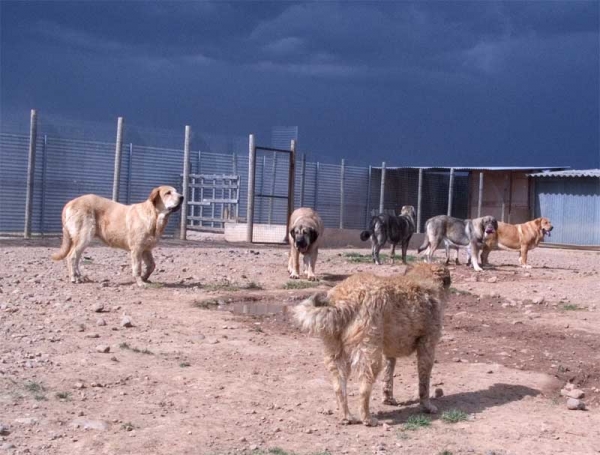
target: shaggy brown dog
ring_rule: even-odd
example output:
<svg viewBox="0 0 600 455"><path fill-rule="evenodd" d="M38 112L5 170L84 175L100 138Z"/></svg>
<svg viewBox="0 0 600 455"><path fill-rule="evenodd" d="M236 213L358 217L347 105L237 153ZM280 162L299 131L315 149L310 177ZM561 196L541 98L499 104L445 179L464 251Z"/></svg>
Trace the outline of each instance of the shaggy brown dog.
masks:
<svg viewBox="0 0 600 455"><path fill-rule="evenodd" d="M550 237L553 227L549 219L541 217L525 223L516 225L500 222L498 224L497 234L491 236L485 240L481 255L481 260L483 264L488 264L488 259L490 251L494 249L500 249L520 252L519 261L520 265L525 268L532 268L527 263L527 257L528 251L533 249L539 245L544 239L546 235Z"/></svg>
<svg viewBox="0 0 600 455"><path fill-rule="evenodd" d="M60 251L52 255L52 259L57 260L67 259L67 266L71 282L76 283L85 281L79 269L79 261L83 252L95 236L111 247L120 248L131 252L132 270L133 276L139 286L145 286L149 277L155 268L152 251L163 233L171 213L180 209L184 198L174 188L169 186L161 186L153 189L145 202L131 205L124 205L96 195L90 194L73 199L65 205L62 213L63 237ZM146 268L142 272L142 262Z"/></svg>
<svg viewBox="0 0 600 455"><path fill-rule="evenodd" d="M438 410L430 401L429 393L430 377L434 361L435 348L441 335L445 291L450 287L450 276L447 268L439 264L419 263L404 276L380 277L366 273L351 276L325 294L316 294L292 309L301 328L321 337L324 344L325 364L330 372L343 423L353 423L357 420L349 414L346 386L351 370L357 370L360 383L360 414L362 423L369 426L377 425L377 420L372 417L369 410L369 402L373 385L382 367L382 359L387 359L384 381L384 402L393 404L393 375L396 358L417 353L420 404L424 411L434 413Z"/></svg>
<svg viewBox="0 0 600 455"><path fill-rule="evenodd" d="M290 229L288 239L291 247L288 264L288 270L291 279L298 279L300 275L299 255L302 254L306 273L309 281L316 281L315 268L318 255L318 249L320 241L324 231L323 223L317 212L310 208L298 208L291 214L289 223Z"/></svg>

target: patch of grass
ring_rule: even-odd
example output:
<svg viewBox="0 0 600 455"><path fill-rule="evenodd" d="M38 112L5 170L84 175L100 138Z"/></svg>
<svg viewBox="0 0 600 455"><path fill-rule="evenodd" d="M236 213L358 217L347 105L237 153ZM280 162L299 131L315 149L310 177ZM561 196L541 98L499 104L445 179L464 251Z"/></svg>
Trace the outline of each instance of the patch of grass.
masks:
<svg viewBox="0 0 600 455"><path fill-rule="evenodd" d="M41 394L35 394L34 397L35 400L38 401L47 401L47 397L45 395Z"/></svg>
<svg viewBox="0 0 600 455"><path fill-rule="evenodd" d="M294 280L289 280L284 284L283 289L291 290L298 289L304 289L316 287L320 284L316 281Z"/></svg>
<svg viewBox="0 0 600 455"><path fill-rule="evenodd" d="M135 429L135 426L130 422L126 422L121 425L121 429L125 430L126 431L131 431Z"/></svg>
<svg viewBox="0 0 600 455"><path fill-rule="evenodd" d="M160 288L164 287L164 285L163 283L153 282L147 282L146 285L149 288Z"/></svg>
<svg viewBox="0 0 600 455"><path fill-rule="evenodd" d="M563 310L566 311L576 311L584 309L575 304L566 304L563 306Z"/></svg>
<svg viewBox="0 0 600 455"><path fill-rule="evenodd" d="M249 452L252 455L299 455L295 452L291 451L289 452L285 450L278 447L274 447L266 450L259 449ZM309 455L331 455L331 453L327 451L322 452L314 452Z"/></svg>
<svg viewBox="0 0 600 455"><path fill-rule="evenodd" d="M442 413L441 418L444 422L449 423L455 423L467 420L468 416L465 412L458 409L452 409Z"/></svg>
<svg viewBox="0 0 600 455"><path fill-rule="evenodd" d="M63 400L70 401L71 395L71 393L69 392L57 392L56 394L56 398L60 400Z"/></svg>
<svg viewBox="0 0 600 455"><path fill-rule="evenodd" d="M189 367L192 365L188 362L181 362L179 365L181 368Z"/></svg>
<svg viewBox="0 0 600 455"><path fill-rule="evenodd" d="M46 391L45 387L41 384L36 382L30 381L25 384L25 389L30 392L35 393L45 392Z"/></svg>
<svg viewBox="0 0 600 455"><path fill-rule="evenodd" d="M423 414L417 414L415 415L411 415L407 420L404 425L405 430L415 431L421 428L429 427L431 424L431 420Z"/></svg>
<svg viewBox="0 0 600 455"><path fill-rule="evenodd" d="M213 306L218 306L220 302L216 299L204 299L202 300L197 300L192 303L192 306L203 309L208 309Z"/></svg>
<svg viewBox="0 0 600 455"><path fill-rule="evenodd" d="M448 450L444 450L440 452L439 451L438 455L452 455L454 454L450 451Z"/></svg>
<svg viewBox="0 0 600 455"><path fill-rule="evenodd" d="M154 355L154 353L146 348L142 349L135 347L130 346L127 342L123 342L119 344L119 348L126 350L129 350L136 353L140 353L150 355Z"/></svg>
<svg viewBox="0 0 600 455"><path fill-rule="evenodd" d="M259 290L263 289L262 285L253 281L251 281L246 284L240 284L233 282L225 281L221 283L207 284L202 287L208 291L222 291L233 292L243 290Z"/></svg>

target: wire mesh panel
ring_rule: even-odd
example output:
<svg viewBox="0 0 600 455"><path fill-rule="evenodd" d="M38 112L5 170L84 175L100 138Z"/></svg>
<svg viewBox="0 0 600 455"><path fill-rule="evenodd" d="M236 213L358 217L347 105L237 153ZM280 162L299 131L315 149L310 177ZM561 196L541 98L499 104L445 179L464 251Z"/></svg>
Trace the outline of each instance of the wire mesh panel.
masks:
<svg viewBox="0 0 600 455"><path fill-rule="evenodd" d="M29 137L25 135L8 134L2 133L0 136L0 232L7 233L22 233L24 228L25 210L24 211L26 190Z"/></svg>
<svg viewBox="0 0 600 455"><path fill-rule="evenodd" d="M365 220L367 212L367 200L368 194L369 172L368 168L347 166L346 165L344 179L344 218L342 221L343 228L352 229L363 229L365 224Z"/></svg>

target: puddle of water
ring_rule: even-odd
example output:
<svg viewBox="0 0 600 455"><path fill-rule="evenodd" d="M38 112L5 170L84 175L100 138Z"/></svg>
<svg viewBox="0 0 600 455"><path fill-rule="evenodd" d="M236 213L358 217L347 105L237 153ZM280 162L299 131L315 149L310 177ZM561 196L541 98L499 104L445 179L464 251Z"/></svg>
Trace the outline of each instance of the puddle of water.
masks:
<svg viewBox="0 0 600 455"><path fill-rule="evenodd" d="M296 304L291 302L275 301L239 301L217 306L217 310L222 311L227 311L236 314L255 316L278 315L283 315L283 319L287 320L290 315L290 310Z"/></svg>

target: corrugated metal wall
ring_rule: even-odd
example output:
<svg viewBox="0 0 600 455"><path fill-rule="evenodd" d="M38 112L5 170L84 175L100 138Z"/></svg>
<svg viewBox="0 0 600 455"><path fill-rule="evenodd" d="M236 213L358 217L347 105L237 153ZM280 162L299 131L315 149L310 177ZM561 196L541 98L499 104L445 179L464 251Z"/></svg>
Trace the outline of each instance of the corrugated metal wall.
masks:
<svg viewBox="0 0 600 455"><path fill-rule="evenodd" d="M600 179L591 177L569 178L558 178L544 177L535 179L535 211L536 217L545 217L550 219L554 227L550 238L546 237L545 241L551 243L582 245L600 245Z"/></svg>

